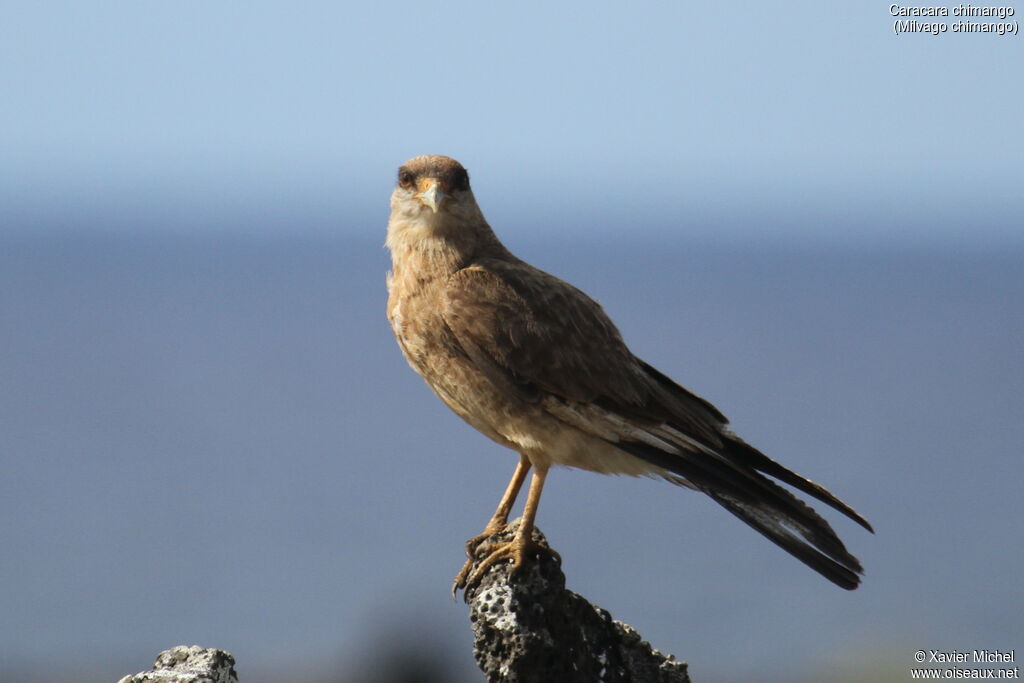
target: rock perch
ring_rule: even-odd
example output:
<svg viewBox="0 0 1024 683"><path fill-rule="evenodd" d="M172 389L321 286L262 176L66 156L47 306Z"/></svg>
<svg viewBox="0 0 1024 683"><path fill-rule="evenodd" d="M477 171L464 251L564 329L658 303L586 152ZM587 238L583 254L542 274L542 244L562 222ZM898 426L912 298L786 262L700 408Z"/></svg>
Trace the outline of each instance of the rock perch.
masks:
<svg viewBox="0 0 1024 683"><path fill-rule="evenodd" d="M469 589L465 595L475 636L474 657L490 683L539 683L543 681L566 683L690 683L686 664L656 650L628 625L614 620L608 612L565 588L565 577L557 561L542 554L539 560L529 562L519 574L510 577L510 563L500 563L490 568L478 585ZM520 524L517 519L505 530L489 538L478 546L474 561L482 560L494 544L511 540ZM546 538L534 527L534 541L546 546Z"/></svg>
<svg viewBox="0 0 1024 683"><path fill-rule="evenodd" d="M140 673L122 678L118 683L239 683L234 669L235 661L232 655L222 650L195 646L177 646L159 653L151 671Z"/></svg>

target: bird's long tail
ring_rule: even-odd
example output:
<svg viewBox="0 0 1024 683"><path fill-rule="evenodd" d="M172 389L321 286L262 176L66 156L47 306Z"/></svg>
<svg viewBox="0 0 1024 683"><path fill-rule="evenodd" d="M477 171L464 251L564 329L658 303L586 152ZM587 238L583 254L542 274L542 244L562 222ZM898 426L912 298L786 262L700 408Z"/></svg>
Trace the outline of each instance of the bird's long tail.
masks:
<svg viewBox="0 0 1024 683"><path fill-rule="evenodd" d="M732 513L798 559L837 585L847 590L852 590L858 587L863 569L858 559L849 552L827 522L793 496L795 501L805 509L801 519L783 512L763 502L751 503L721 492L705 491L708 495Z"/></svg>
<svg viewBox="0 0 1024 683"><path fill-rule="evenodd" d="M631 441L620 441L616 445L629 453L669 472L665 479L702 491L739 518L807 565L844 589L851 590L858 586L863 569L858 559L849 552L828 523L800 499L760 473L765 472L834 507L870 530L870 525L851 508L821 486L796 474L737 439L728 441L724 448L712 455L700 452L669 453L650 444Z"/></svg>

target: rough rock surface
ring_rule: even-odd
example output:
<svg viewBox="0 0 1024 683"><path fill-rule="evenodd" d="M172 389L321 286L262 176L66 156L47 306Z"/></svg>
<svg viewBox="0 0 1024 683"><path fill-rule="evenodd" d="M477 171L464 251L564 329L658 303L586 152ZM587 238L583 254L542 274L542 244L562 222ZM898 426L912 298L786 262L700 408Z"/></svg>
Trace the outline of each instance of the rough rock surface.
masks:
<svg viewBox="0 0 1024 683"><path fill-rule="evenodd" d="M122 678L118 683L239 683L234 668L235 660L230 654L222 650L192 646L177 646L159 653L151 671L140 673Z"/></svg>
<svg viewBox="0 0 1024 683"><path fill-rule="evenodd" d="M628 625L613 620L608 612L565 588L565 578L557 561L544 555L538 561L530 562L518 575L510 576L510 563L500 563L492 567L476 586L465 592L475 637L474 657L489 681L495 683L538 683L548 681L567 683L689 683L687 665L655 650ZM492 543L511 540L518 523L517 519L504 532L494 535L479 546L474 559L481 560ZM547 546L546 538L535 528L534 539Z"/></svg>

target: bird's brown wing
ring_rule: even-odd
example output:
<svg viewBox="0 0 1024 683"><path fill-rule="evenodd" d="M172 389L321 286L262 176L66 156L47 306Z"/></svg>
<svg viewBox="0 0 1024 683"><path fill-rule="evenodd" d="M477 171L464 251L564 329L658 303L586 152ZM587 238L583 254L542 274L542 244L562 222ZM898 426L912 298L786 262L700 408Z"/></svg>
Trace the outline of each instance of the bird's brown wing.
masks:
<svg viewBox="0 0 1024 683"><path fill-rule="evenodd" d="M576 403L595 404L623 416L647 423L672 423L688 435L713 448L721 445L721 427L727 420L712 405L678 385L635 357L627 348L618 331L599 304L571 285L523 262L493 259L480 261L455 273L449 281L443 306L444 320L464 351L493 384L522 398L537 400L548 395Z"/></svg>
<svg viewBox="0 0 1024 683"><path fill-rule="evenodd" d="M725 430L726 419L714 407L631 354L614 325L596 302L569 284L517 260L486 259L462 269L451 277L443 301L443 319L465 354L494 386L522 400L541 402L553 415L673 475L665 478L701 490L783 548L842 587L851 589L859 583L860 564L845 548L826 521L805 504L762 474L770 474L830 505L870 529L863 518L822 486L793 473Z"/></svg>

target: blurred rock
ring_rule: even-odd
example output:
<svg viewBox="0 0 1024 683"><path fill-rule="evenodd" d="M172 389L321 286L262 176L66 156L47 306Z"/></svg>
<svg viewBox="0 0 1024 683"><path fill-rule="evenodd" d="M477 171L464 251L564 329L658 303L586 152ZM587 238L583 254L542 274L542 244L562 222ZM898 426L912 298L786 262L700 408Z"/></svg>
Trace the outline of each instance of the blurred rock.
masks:
<svg viewBox="0 0 1024 683"><path fill-rule="evenodd" d="M687 665L655 650L628 625L613 620L608 612L565 588L565 577L557 561L545 556L530 563L517 575L510 576L511 563L500 563L490 568L478 585L466 591L465 598L470 607L470 618L475 636L474 657L490 683L538 683L544 681L573 683L689 683ZM481 560L492 543L510 541L520 523L516 519L506 530L487 539L478 547L475 561ZM535 528L534 539L547 547L546 538Z"/></svg>
<svg viewBox="0 0 1024 683"><path fill-rule="evenodd" d="M122 678L118 683L238 683L237 675L234 670L235 659L230 654L222 650L192 646L177 646L159 653L151 671L140 673Z"/></svg>

